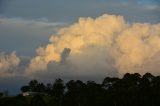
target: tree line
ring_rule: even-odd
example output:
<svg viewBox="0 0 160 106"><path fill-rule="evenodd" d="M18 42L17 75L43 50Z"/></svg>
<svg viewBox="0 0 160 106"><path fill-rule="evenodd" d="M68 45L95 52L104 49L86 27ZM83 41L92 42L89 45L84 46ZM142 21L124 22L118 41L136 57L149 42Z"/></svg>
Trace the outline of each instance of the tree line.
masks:
<svg viewBox="0 0 160 106"><path fill-rule="evenodd" d="M160 76L153 76L152 74L148 73L147 73L142 76L140 74L136 73L133 74L127 73L122 77L124 78L110 77L105 77L101 84L99 84L94 81L88 81L84 83L83 81L79 80L71 80L66 83L61 79L56 79L53 84L49 83L48 84L44 84L36 80L32 80L27 84L29 85L22 86L21 89L22 93L27 92L35 92L38 94L29 96L24 96L20 94L14 97L1 97L0 100L0 106L21 106L19 105L28 106L159 106L160 104Z"/></svg>

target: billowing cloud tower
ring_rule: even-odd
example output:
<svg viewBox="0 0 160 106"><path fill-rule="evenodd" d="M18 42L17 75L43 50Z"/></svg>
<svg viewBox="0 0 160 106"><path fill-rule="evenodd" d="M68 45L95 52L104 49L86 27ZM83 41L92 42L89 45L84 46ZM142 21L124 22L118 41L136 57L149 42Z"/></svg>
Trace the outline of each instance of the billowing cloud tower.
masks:
<svg viewBox="0 0 160 106"><path fill-rule="evenodd" d="M152 71L158 67L153 62L160 62L159 60L155 61L156 58L160 58L160 53L159 55L160 47L160 24L140 23L127 23L122 16L104 14L104 15L100 16L95 19L89 17L87 18L80 18L78 22L64 28L61 28L56 34L51 36L49 44L45 47L41 47L37 49L37 55L31 60L28 68L27 69L27 73L32 73L44 71L48 69L49 64L53 63L52 72L54 69L59 70L60 73L85 74L91 75L92 74L98 75L105 74L122 74L128 72L136 72L143 73L147 71ZM154 66L148 70L146 67L151 63L156 66ZM154 73L160 73L159 71L154 71ZM63 66L65 68L59 68Z"/></svg>

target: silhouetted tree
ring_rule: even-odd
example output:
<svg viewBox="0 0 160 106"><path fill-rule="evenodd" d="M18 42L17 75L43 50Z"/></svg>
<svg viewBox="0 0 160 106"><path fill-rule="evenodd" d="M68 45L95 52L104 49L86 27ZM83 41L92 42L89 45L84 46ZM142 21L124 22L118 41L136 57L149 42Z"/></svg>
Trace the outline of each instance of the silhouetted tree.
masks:
<svg viewBox="0 0 160 106"><path fill-rule="evenodd" d="M45 90L46 93L51 96L52 86L52 84L48 83L47 84Z"/></svg>
<svg viewBox="0 0 160 106"><path fill-rule="evenodd" d="M142 76L140 74L136 73L132 74L131 73L127 73L122 77L124 78L115 78L107 77L103 80L102 84L99 84L93 81L88 81L85 83L79 80L71 80L64 84L63 80L60 79L56 79L54 83L45 85L35 80L30 81L29 85L27 86L28 87L24 86L20 89L24 92L25 91L33 91L42 93L46 92L50 95L36 95L23 97L22 95L19 95L15 97L5 97L5 96L0 98L0 106L159 106L160 104L160 76L156 76L156 77L149 73L147 73Z"/></svg>
<svg viewBox="0 0 160 106"><path fill-rule="evenodd" d="M52 87L52 91L51 92L52 96L58 97L58 98L63 96L65 86L64 88L64 85L63 80L60 79L56 79Z"/></svg>
<svg viewBox="0 0 160 106"><path fill-rule="evenodd" d="M38 83L36 87L37 92L39 92L44 93L46 89L45 85L42 83Z"/></svg>
<svg viewBox="0 0 160 106"><path fill-rule="evenodd" d="M33 92L37 92L38 91L37 87L38 85L38 81L36 80L31 80L29 83L30 90Z"/></svg>
<svg viewBox="0 0 160 106"><path fill-rule="evenodd" d="M123 87L128 87L126 88L134 87L138 86L140 84L141 76L140 74L136 73L132 74L126 73L122 79L121 82L122 80Z"/></svg>
<svg viewBox="0 0 160 106"><path fill-rule="evenodd" d="M147 73L143 75L141 81L141 86L143 90L145 90L150 89L148 88L152 86L152 82L154 78L154 77L151 73Z"/></svg>
<svg viewBox="0 0 160 106"><path fill-rule="evenodd" d="M65 95L64 96L63 101L63 105L66 106L72 106L70 105L75 106L83 106L85 97L84 94L85 90L84 92L85 86L85 85L82 81L78 80L77 81L71 80L66 84L67 91Z"/></svg>
<svg viewBox="0 0 160 106"><path fill-rule="evenodd" d="M30 86L22 86L21 89L22 92L26 92L30 91Z"/></svg>
<svg viewBox="0 0 160 106"><path fill-rule="evenodd" d="M102 87L108 90L109 89L111 88L111 90L114 86L119 80L119 78L113 78L107 77L103 80L102 85Z"/></svg>

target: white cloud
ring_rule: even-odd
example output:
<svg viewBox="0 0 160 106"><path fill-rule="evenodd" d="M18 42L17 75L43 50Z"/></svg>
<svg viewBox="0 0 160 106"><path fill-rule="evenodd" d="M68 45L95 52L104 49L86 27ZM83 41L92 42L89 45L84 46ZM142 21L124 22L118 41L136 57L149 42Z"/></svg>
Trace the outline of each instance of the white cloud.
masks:
<svg viewBox="0 0 160 106"><path fill-rule="evenodd" d="M19 57L16 56L15 51L9 55L3 54L1 56L1 63L0 67L1 71L1 75L14 75L21 76L32 77L63 76L80 76L78 77L85 76L100 76L104 77L108 75L111 76L116 76L121 75L127 72L137 72L142 74L149 71L154 74L158 74L159 72L158 70L154 71L151 69L155 69L152 67L156 67L159 60L155 60L155 58L159 58L160 46L160 24L140 23L127 23L122 16L110 15L106 14L101 16L94 19L89 17L87 18L80 18L78 22L66 27L62 28L55 34L50 37L50 43L45 46L46 47L41 47L36 50L37 54L32 58L29 63L24 61L25 65L22 62L19 66L20 61ZM32 23L24 21L23 22L17 21L23 23ZM33 25L45 25L40 23ZM8 23L4 21L1 23ZM148 70L145 68L148 67Z"/></svg>
<svg viewBox="0 0 160 106"><path fill-rule="evenodd" d="M13 52L9 55L6 55L6 54L2 52L1 54L0 52L0 76L9 76L7 75L11 76L9 75L14 75L14 71L16 71L15 68L18 67L19 63L20 65L20 58L18 57L17 56L15 51Z"/></svg>
<svg viewBox="0 0 160 106"><path fill-rule="evenodd" d="M87 18L80 18L78 22L66 27L59 30L56 35L53 35L50 39L50 43L45 47L40 47L37 51L37 55L31 61L27 70L28 73L36 75L38 73L43 73L47 72L49 64L49 73L60 73L64 75L73 75L82 76L86 75L90 76L95 75L99 76L123 74L127 72L132 72L145 73L147 70L143 70L144 64L149 61L153 61L150 59L157 54L160 50L160 24L140 23L133 23L129 24L124 20L122 16L111 15L105 14L105 15L98 17L95 19L89 17ZM60 63L62 59L62 55L65 48L69 48L70 52L66 60L65 64L61 65ZM159 73L159 71L153 72L151 69L150 72Z"/></svg>

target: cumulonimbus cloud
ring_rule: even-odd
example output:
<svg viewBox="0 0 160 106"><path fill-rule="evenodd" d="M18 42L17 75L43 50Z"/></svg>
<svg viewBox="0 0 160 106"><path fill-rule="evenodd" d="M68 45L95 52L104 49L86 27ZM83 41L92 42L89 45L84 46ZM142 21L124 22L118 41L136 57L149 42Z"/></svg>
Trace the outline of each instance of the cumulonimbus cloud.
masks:
<svg viewBox="0 0 160 106"><path fill-rule="evenodd" d="M68 50L67 55L65 55L65 59L66 63L76 67L78 71L75 71L75 73L88 73L84 70L90 70L89 73L112 73L112 70L117 70L121 74L128 72L134 72L145 73L145 66L148 62L152 61L153 57L159 53L160 49L160 24L142 23L129 23L124 20L123 16L119 16L105 14L95 19L89 17L87 18L80 18L78 22L64 28L61 28L56 34L51 36L49 44L45 47L41 47L37 49L37 55L31 59L29 66L27 69L28 73L44 71L48 69L48 64L51 62L61 63L63 60L65 51ZM154 73L159 73L158 71ZM74 73L74 71L71 72Z"/></svg>

